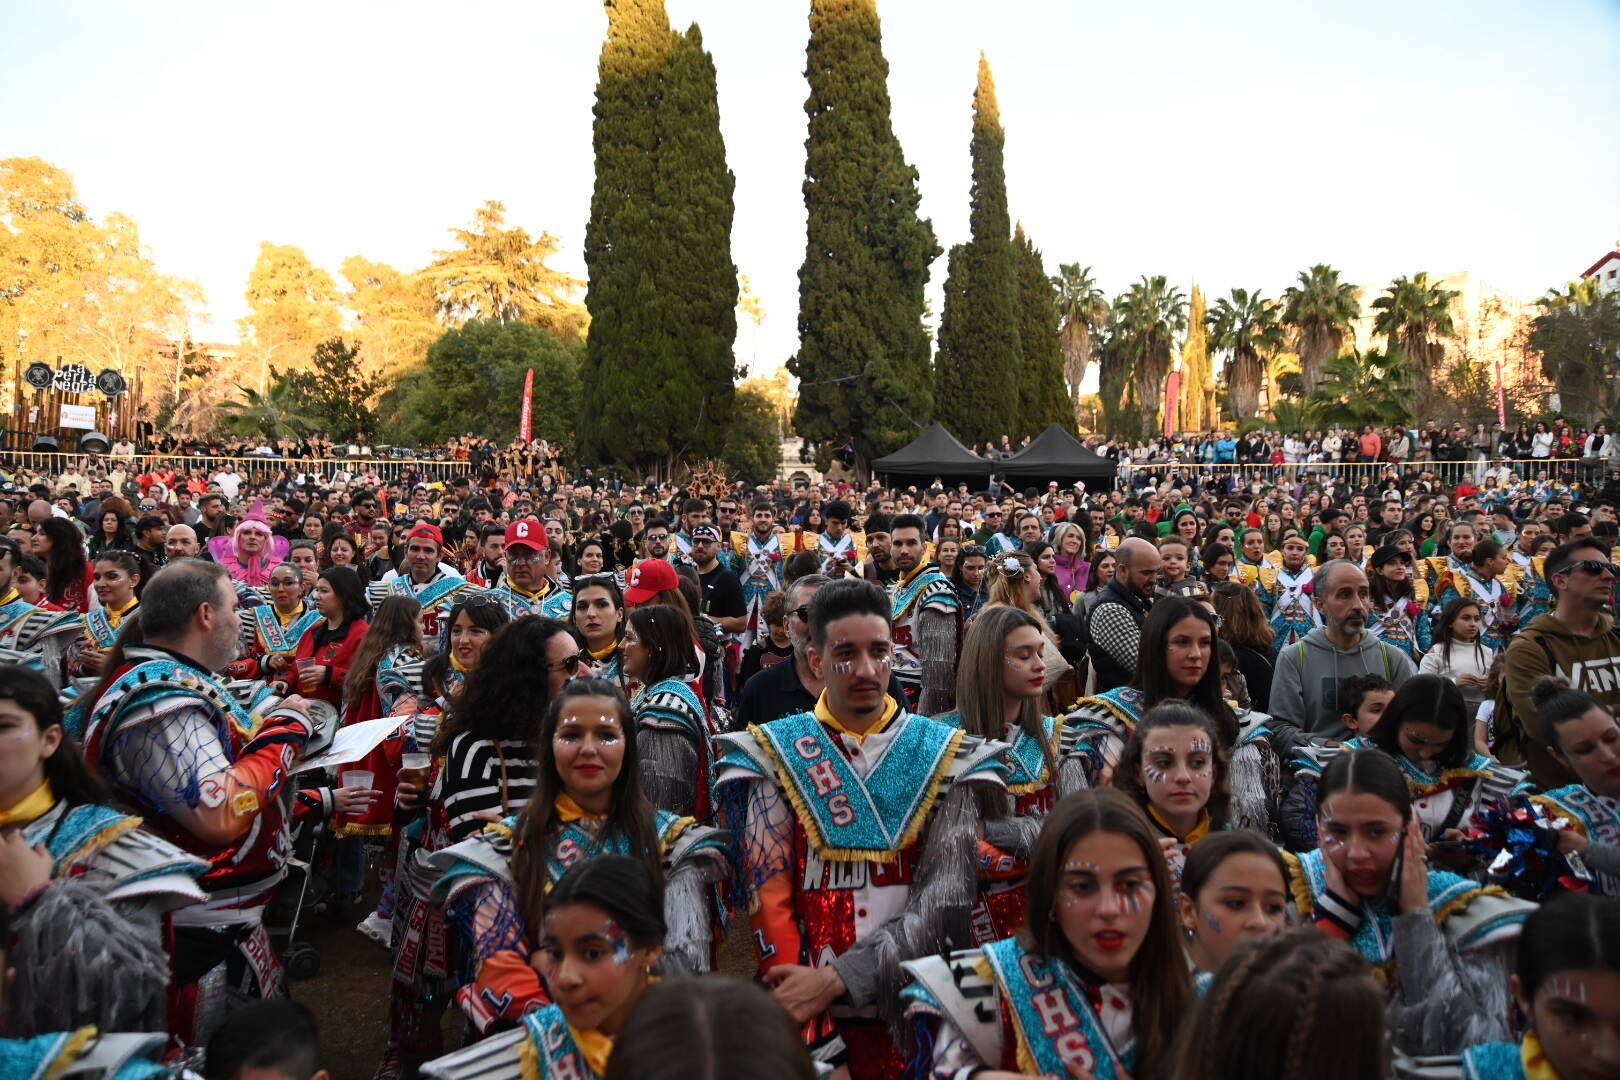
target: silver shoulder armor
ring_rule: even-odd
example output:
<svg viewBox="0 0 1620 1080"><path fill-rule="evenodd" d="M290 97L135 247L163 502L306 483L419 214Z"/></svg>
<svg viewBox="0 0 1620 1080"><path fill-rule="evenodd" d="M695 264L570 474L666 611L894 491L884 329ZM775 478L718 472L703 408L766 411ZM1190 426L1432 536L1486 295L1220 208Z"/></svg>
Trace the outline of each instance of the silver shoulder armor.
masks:
<svg viewBox="0 0 1620 1080"><path fill-rule="evenodd" d="M419 1075L430 1080L523 1080L521 1053L523 1043L529 1039L527 1028L521 1026L482 1040L462 1049L429 1062L421 1067Z"/></svg>

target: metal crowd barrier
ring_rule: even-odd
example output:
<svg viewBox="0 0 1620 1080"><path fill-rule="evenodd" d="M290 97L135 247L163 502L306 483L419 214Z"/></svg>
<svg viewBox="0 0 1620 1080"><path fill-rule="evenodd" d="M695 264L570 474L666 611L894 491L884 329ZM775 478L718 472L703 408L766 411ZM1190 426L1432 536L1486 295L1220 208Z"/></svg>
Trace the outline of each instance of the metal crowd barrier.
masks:
<svg viewBox="0 0 1620 1080"><path fill-rule="evenodd" d="M1520 476L1533 482L1544 471L1550 479L1600 488L1606 479L1606 462L1600 458L1492 459L1445 461L1404 461L1397 467L1388 462L1321 462L1230 464L1207 464L1199 462L1120 464L1115 479L1115 488L1126 489L1139 486L1149 477L1159 483L1174 474L1187 479L1211 475L1232 480L1230 486L1241 487L1257 479L1269 485L1295 485L1326 475L1346 480L1359 487L1378 483L1392 466L1403 474L1408 468L1434 472L1440 480L1453 486L1467 479L1480 482L1488 468L1508 465Z"/></svg>
<svg viewBox="0 0 1620 1080"><path fill-rule="evenodd" d="M386 482L444 482L473 472L473 466L466 460L375 457L285 458L256 455L234 456L194 455L187 454L122 456L58 452L14 451L0 453L0 461L9 472L57 476L70 472L88 473L99 466L122 466L126 474L135 475L166 467L180 474L202 469L209 477L228 464L251 483L262 483L284 472L314 474L328 481L342 471L353 477L373 475Z"/></svg>

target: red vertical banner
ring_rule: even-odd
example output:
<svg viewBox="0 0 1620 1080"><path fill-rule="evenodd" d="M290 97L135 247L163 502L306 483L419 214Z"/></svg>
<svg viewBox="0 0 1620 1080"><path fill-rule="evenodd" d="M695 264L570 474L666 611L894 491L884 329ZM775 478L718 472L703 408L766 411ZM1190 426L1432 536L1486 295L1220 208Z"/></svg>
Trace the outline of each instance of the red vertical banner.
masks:
<svg viewBox="0 0 1620 1080"><path fill-rule="evenodd" d="M531 367L527 372L521 401L519 437L522 442L529 442L531 437L534 372Z"/></svg>
<svg viewBox="0 0 1620 1080"><path fill-rule="evenodd" d="M1168 376L1165 393L1163 434L1167 437L1173 437L1176 431L1177 415L1177 410L1182 373L1178 371L1172 371Z"/></svg>
<svg viewBox="0 0 1620 1080"><path fill-rule="evenodd" d="M1495 363L1495 372L1498 413L1498 422L1504 430L1507 426L1507 420L1505 390L1502 361L1499 355Z"/></svg>

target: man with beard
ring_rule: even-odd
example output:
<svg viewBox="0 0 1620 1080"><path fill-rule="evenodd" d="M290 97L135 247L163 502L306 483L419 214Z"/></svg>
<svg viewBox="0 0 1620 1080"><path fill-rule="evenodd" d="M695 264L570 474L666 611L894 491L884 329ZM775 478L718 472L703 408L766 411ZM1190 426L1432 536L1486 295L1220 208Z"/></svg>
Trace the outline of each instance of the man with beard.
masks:
<svg viewBox="0 0 1620 1080"><path fill-rule="evenodd" d="M169 561L198 556L201 549L195 529L189 524L176 524L169 527L164 538L164 549Z"/></svg>
<svg viewBox="0 0 1620 1080"><path fill-rule="evenodd" d="M670 557L671 539L671 529L668 521L662 518L654 518L647 524L643 536L644 558L674 562Z"/></svg>
<svg viewBox="0 0 1620 1080"><path fill-rule="evenodd" d="M466 575L471 583L479 587L489 587L500 579L504 569L506 536L508 530L493 524L481 526L478 534L479 538L474 564Z"/></svg>
<svg viewBox="0 0 1620 1080"><path fill-rule="evenodd" d="M953 584L933 564L925 562L925 524L919 516L905 513L893 519L889 539L890 554L897 577L890 591L893 632L893 671L908 695L905 704L924 715L935 716L949 709L954 698L958 638L961 624L960 602Z"/></svg>
<svg viewBox="0 0 1620 1080"><path fill-rule="evenodd" d="M1084 637L1089 641L1088 652L1095 679L1094 688L1097 694L1126 685L1132 680L1138 661L1142 628L1153 600L1162 560L1156 545L1144 538L1132 536L1125 539L1116 552L1115 577L1101 590L1086 619Z"/></svg>
<svg viewBox="0 0 1620 1080"><path fill-rule="evenodd" d="M769 499L759 498L750 505L752 529L749 533L732 532L728 536L732 567L737 570L743 591L747 612L747 622L740 641L745 648L768 634L761 610L766 597L781 587L781 574L784 555L780 538L775 529L775 510ZM721 517L725 517L724 508L734 501L723 497L720 501Z"/></svg>
<svg viewBox="0 0 1620 1080"><path fill-rule="evenodd" d="M1269 710L1274 720L1291 724L1310 735L1335 740L1348 737L1337 698L1340 682L1353 676L1379 675L1397 688L1417 671L1412 661L1403 650L1366 632L1371 606L1369 581L1359 566L1347 560L1331 560L1315 572L1313 593L1323 624L1280 652L1275 668Z"/></svg>
<svg viewBox="0 0 1620 1080"><path fill-rule="evenodd" d="M892 523L889 515L874 513L865 520L865 535L868 558L860 565L860 574L865 580L882 588L889 589L901 575L893 561L891 551L891 537Z"/></svg>

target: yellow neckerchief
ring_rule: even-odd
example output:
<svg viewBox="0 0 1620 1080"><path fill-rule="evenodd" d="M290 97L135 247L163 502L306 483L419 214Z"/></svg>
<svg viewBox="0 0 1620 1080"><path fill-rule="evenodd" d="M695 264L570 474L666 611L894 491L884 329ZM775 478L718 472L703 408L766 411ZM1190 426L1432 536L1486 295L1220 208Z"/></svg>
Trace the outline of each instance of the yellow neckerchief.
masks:
<svg viewBox="0 0 1620 1080"><path fill-rule="evenodd" d="M11 604L20 598L17 590L13 587L8 589L7 593L2 597L0 597L0 607Z"/></svg>
<svg viewBox="0 0 1620 1080"><path fill-rule="evenodd" d="M109 625L114 629L119 628L124 617L128 615L139 603L139 597L132 597L129 603L123 609L116 609L109 607L103 607L107 614Z"/></svg>
<svg viewBox="0 0 1620 1080"><path fill-rule="evenodd" d="M898 712L898 705L893 698L885 696L883 714L876 724L864 733L857 733L846 728L831 711L825 689L818 700L814 711L817 718L821 723L841 733L855 738L862 745L867 737L883 731Z"/></svg>
<svg viewBox="0 0 1620 1080"><path fill-rule="evenodd" d="M594 660L603 661L608 659L615 653L619 646L619 642L616 638L610 645L600 650L587 650Z"/></svg>
<svg viewBox="0 0 1620 1080"><path fill-rule="evenodd" d="M608 1062L613 1048L614 1038L595 1029L579 1030L570 1024L569 1029L575 1043L588 1066L596 1076L606 1076L608 1069Z"/></svg>
<svg viewBox="0 0 1620 1080"><path fill-rule="evenodd" d="M554 806L560 819L566 822L572 822L580 820L601 821L608 815L592 813L583 808L565 792L559 792L554 801Z"/></svg>
<svg viewBox="0 0 1620 1080"><path fill-rule="evenodd" d="M1176 838L1180 842L1190 846L1195 844L1201 840L1208 834L1210 827L1210 819L1207 808L1200 811L1199 820L1186 837L1180 837L1155 805L1150 802L1148 806L1148 812L1153 819L1165 833Z"/></svg>
<svg viewBox="0 0 1620 1080"><path fill-rule="evenodd" d="M471 673L458 660L453 653L450 653L450 661L451 667L458 673L465 675Z"/></svg>
<svg viewBox="0 0 1620 1080"><path fill-rule="evenodd" d="M505 583L507 588L514 594L529 600L541 599L549 595L552 589L553 584L549 578L543 578L544 584L541 590L533 592L529 592L515 585L509 577Z"/></svg>
<svg viewBox="0 0 1620 1080"><path fill-rule="evenodd" d="M1521 1063L1525 1080L1559 1080L1559 1076L1551 1063L1547 1059L1536 1032L1532 1030L1526 1033L1521 1042Z"/></svg>
<svg viewBox="0 0 1620 1080"><path fill-rule="evenodd" d="M284 629L290 628L293 624L307 612L306 604L300 599L297 609L289 615L284 616L272 603L272 610L280 625Z"/></svg>
<svg viewBox="0 0 1620 1080"><path fill-rule="evenodd" d="M49 781L45 780L31 793L9 810L0 810L0 828L32 822L50 810L56 801Z"/></svg>

